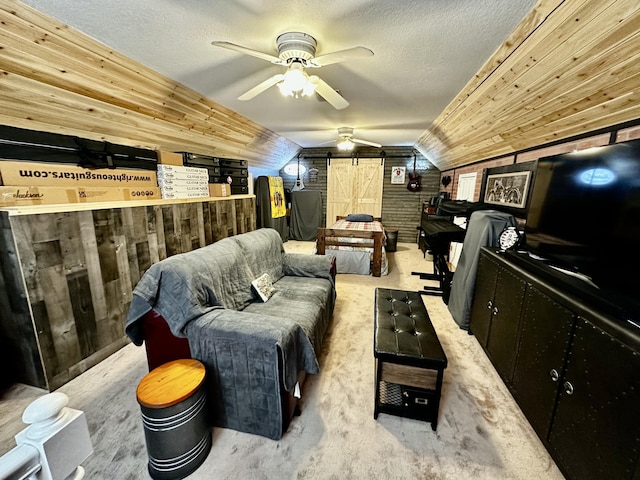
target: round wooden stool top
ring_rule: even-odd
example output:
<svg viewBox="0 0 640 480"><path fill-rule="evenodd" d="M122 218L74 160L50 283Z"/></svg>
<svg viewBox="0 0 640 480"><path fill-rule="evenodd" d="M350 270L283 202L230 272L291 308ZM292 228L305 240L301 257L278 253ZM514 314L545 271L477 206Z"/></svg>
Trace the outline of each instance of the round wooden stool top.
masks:
<svg viewBox="0 0 640 480"><path fill-rule="evenodd" d="M141 380L137 388L136 394L138 402L142 405L149 408L163 408L175 405L190 397L203 383L206 373L204 365L196 359L181 359L166 363L152 370Z"/></svg>

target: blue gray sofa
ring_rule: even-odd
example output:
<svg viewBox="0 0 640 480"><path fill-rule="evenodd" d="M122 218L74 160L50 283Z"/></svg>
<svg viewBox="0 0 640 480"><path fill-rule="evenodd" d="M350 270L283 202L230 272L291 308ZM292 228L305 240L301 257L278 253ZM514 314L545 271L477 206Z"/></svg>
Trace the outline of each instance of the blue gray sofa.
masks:
<svg viewBox="0 0 640 480"><path fill-rule="evenodd" d="M145 319L152 313L166 322L173 336L186 338L192 358L200 360L207 368L208 403L214 425L279 439L288 423L287 401L283 396L291 396L301 373L319 373L318 356L333 311L336 297L334 280L331 271L333 257L285 253L282 241L276 230L265 228L223 239L203 248L170 257L151 266L141 278L134 290L125 330L130 339L138 346L145 341ZM250 283L267 272L272 279L275 293L264 303Z"/></svg>

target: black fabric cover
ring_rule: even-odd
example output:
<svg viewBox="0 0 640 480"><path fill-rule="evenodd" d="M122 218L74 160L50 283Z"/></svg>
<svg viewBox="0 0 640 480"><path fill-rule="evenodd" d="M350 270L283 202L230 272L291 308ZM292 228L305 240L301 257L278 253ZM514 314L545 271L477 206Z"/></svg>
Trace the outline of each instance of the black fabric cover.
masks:
<svg viewBox="0 0 640 480"><path fill-rule="evenodd" d="M511 226L516 226L515 218L510 214L494 210L480 210L472 213L469 222L463 244L462 252L452 280L451 291L448 306L450 312L455 322L463 329L468 330L475 283L478 260L481 247L486 246L498 247L499 243L499 237L504 228Z"/></svg>
<svg viewBox="0 0 640 480"><path fill-rule="evenodd" d="M291 203L290 236L292 240L309 241L317 240L317 229L322 226L323 221L322 202L322 196L320 191L311 190L291 191Z"/></svg>
<svg viewBox="0 0 640 480"><path fill-rule="evenodd" d="M436 211L436 215L443 216L469 216L471 212L476 204L465 200L441 200L438 204Z"/></svg>
<svg viewBox="0 0 640 480"><path fill-rule="evenodd" d="M256 218L257 228L273 228L279 233L283 242L288 240L289 236L289 228L286 216L272 219L269 184L268 176L260 176L255 180L254 192L256 199Z"/></svg>

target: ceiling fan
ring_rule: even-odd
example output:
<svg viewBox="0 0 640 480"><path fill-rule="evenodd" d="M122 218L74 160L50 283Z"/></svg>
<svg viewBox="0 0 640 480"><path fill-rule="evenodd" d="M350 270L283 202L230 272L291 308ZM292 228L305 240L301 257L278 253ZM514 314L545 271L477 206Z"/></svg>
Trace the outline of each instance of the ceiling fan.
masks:
<svg viewBox="0 0 640 480"><path fill-rule="evenodd" d="M349 104L337 91L316 75L309 75L305 72L305 68L316 68L354 59L372 56L374 52L364 47L355 47L318 56L315 56L317 43L313 36L301 32L287 32L278 36L276 40L278 57L225 41L213 41L212 45L225 48L256 57L287 68L286 72L272 76L238 97L238 100L249 100L276 84L283 95L298 97L311 95L315 92L337 109L345 109Z"/></svg>
<svg viewBox="0 0 640 480"><path fill-rule="evenodd" d="M350 127L339 127L338 130L338 139L325 143L330 143L337 142L337 148L342 151L349 151L353 149L356 144L361 144L379 148L383 145L377 143L357 138L353 138L354 129Z"/></svg>

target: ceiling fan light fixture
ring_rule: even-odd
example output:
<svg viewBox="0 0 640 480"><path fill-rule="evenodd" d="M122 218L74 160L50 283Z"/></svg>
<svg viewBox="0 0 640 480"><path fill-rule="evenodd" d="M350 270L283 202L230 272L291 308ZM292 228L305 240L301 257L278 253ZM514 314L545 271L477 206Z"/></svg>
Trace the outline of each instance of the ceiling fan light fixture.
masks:
<svg viewBox="0 0 640 480"><path fill-rule="evenodd" d="M309 96L313 94L317 86L304 71L302 63L297 61L292 62L287 71L284 75L284 79L279 83L277 85L282 95L297 98L301 96Z"/></svg>
<svg viewBox="0 0 640 480"><path fill-rule="evenodd" d="M342 138L337 144L337 148L341 151L349 151L353 149L355 145L353 141L352 141L348 138Z"/></svg>
<svg viewBox="0 0 640 480"><path fill-rule="evenodd" d="M372 56L373 52L369 49L364 47L354 47L317 56L316 51L317 43L314 37L302 32L285 32L276 38L278 56L248 48L225 41L211 41L212 45L224 48L255 57L273 64L287 67L287 72L274 75L260 83L238 97L240 101L250 100L270 88L277 85L283 95L298 98L304 96L311 96L315 93L338 111L349 106L349 102L344 98L338 90L332 87L319 77L315 75L310 76L305 73L304 68L317 68L338 63Z"/></svg>
<svg viewBox="0 0 640 480"><path fill-rule="evenodd" d="M313 79L308 77L307 81L304 88L303 87L302 96L312 96L315 92L316 89L318 85L317 83L313 81Z"/></svg>

